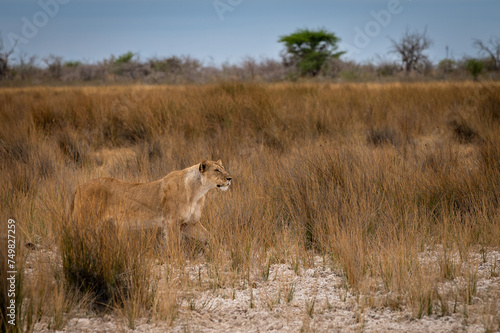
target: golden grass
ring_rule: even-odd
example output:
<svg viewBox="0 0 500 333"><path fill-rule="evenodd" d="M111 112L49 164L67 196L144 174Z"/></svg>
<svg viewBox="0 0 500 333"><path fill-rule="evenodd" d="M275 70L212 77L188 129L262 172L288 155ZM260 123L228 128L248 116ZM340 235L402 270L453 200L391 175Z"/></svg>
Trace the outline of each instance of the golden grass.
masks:
<svg viewBox="0 0 500 333"><path fill-rule="evenodd" d="M416 318L435 313L446 316L456 311L451 303L471 304L477 275L469 262L469 253L500 248L500 83L328 84L282 84L268 85L228 83L206 86L7 88L0 90L0 221L15 218L22 233L21 240L36 243L40 248L51 249L57 264L47 267L44 281L23 280L27 301L40 306L30 321L49 316L57 329L64 325L63 317L81 307L98 311L89 304L104 304L106 309L125 317L131 328L138 317L173 322L177 312L177 300L197 290L212 289L244 282L250 289L256 276L266 280L270 264L285 262L295 268L311 265L314 254L322 255L344 274L347 287L361 296L362 306L382 306L394 309L410 309ZM201 220L212 235L208 252L201 256L196 249L162 248L149 236L131 239L127 232L98 229L96 220L80 227L67 220L69 201L76 186L94 177L110 176L133 181L149 181L161 178L169 172L198 163L203 159L221 159L235 178L229 193L211 193ZM194 284L187 271L186 258L207 263L209 273ZM466 288L445 293L435 288L436 283L460 277L466 280ZM429 250L437 250L439 267L423 258ZM60 296L40 301L47 292L56 290ZM312 317L315 300L310 300L307 310ZM451 259L451 252L460 254L459 264ZM33 325L25 320L22 324L29 331ZM164 263L160 275L157 263ZM293 288L286 293L293 298Z"/></svg>

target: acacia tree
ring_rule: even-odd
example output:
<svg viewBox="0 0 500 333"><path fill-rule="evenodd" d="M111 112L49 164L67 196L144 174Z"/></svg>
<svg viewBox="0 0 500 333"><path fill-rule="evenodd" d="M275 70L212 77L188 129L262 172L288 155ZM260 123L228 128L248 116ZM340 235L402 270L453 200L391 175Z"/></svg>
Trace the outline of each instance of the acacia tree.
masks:
<svg viewBox="0 0 500 333"><path fill-rule="evenodd" d="M422 34L417 31L411 33L408 28L407 28L405 33L398 42L391 38L392 46L389 52L399 54L404 68L407 74L413 70L417 69L417 65L424 65L428 61L428 57L424 53L433 43L426 34L426 28Z"/></svg>
<svg viewBox="0 0 500 333"><path fill-rule="evenodd" d="M479 53L489 56L491 59L494 70L498 70L500 65L500 37L492 37L489 41L489 46L485 43L478 39L474 39L473 46L478 49Z"/></svg>
<svg viewBox="0 0 500 333"><path fill-rule="evenodd" d="M280 37L279 42L285 44L285 49L282 55L285 66L295 66L302 76L310 75L315 76L318 74L326 60L330 58L338 58L346 52L342 51L337 52L339 39L335 34L322 29L316 31L307 29L299 29L294 33Z"/></svg>

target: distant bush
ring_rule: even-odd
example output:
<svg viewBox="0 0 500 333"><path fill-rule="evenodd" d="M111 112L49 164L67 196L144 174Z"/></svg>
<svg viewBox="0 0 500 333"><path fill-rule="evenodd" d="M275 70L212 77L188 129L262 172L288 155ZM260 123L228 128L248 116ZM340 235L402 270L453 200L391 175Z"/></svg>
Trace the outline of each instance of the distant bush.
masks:
<svg viewBox="0 0 500 333"><path fill-rule="evenodd" d="M129 51L130 52L125 53L121 55L115 60L115 64L118 65L130 62L134 56L134 54L133 53Z"/></svg>
<svg viewBox="0 0 500 333"><path fill-rule="evenodd" d="M476 81L483 70L484 66L484 65L480 60L476 59L470 59L465 62L465 67L473 77Z"/></svg>
<svg viewBox="0 0 500 333"><path fill-rule="evenodd" d="M64 63L64 67L74 68L80 66L82 63L79 61L67 61Z"/></svg>
<svg viewBox="0 0 500 333"><path fill-rule="evenodd" d="M401 66L398 64L394 62L388 61L384 61L380 63L379 63L376 68L377 74L383 77L393 76L394 75L401 70Z"/></svg>
<svg viewBox="0 0 500 333"><path fill-rule="evenodd" d="M54 56L55 55L50 55L50 56L44 59L44 61L47 66L48 73L50 74L51 78L56 79L60 79L62 75L62 66L63 68L62 61L62 57Z"/></svg>
<svg viewBox="0 0 500 333"><path fill-rule="evenodd" d="M446 58L446 59L441 60L438 65L438 69L444 73L446 74L451 73L455 70L456 70L457 66L456 62L454 60Z"/></svg>

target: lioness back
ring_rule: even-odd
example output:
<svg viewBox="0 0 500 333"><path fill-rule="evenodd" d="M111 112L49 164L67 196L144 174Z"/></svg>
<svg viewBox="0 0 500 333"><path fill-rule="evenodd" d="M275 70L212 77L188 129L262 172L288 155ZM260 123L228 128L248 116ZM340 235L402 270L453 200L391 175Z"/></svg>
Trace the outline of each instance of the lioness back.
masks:
<svg viewBox="0 0 500 333"><path fill-rule="evenodd" d="M72 214L73 218L93 219L102 220L111 220L115 222L125 221L131 227L160 227L162 210L161 207L161 198L162 194L160 181L156 181L148 183L135 183L123 181L113 178L100 178L89 181L78 188L75 194Z"/></svg>

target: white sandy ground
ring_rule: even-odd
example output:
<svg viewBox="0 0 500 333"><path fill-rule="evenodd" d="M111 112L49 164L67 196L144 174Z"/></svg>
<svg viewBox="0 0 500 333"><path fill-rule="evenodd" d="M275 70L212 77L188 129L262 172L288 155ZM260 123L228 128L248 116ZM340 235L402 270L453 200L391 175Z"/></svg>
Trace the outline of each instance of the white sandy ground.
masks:
<svg viewBox="0 0 500 333"><path fill-rule="evenodd" d="M61 332L362 332L499 332L500 316L500 251L488 251L486 258L478 253L473 253L469 262L474 264L477 271L477 291L464 316L463 304L459 304L455 314L443 316L433 315L414 319L409 310L392 311L386 308L360 308L359 296L352 294L347 290L340 274L323 263L322 257L315 257L314 268L298 269L298 275L288 264L275 264L270 267L269 278L265 282L262 276L256 277L251 288L247 285L203 291L188 297L184 295L178 298L179 311L171 327L165 322L148 323L147 320L137 320L133 330L128 328L124 319L118 319L108 315L100 317L71 317ZM430 265L437 264L438 252L429 251L424 253L420 259ZM460 288L464 281L456 279L439 285L440 291L449 288ZM198 271L206 271L206 265L189 267L193 281L199 280ZM35 332L47 332L47 321L43 320L35 325ZM292 285L294 290L292 299L287 303L287 296ZM314 301L311 315L307 313ZM452 257L458 262L458 255Z"/></svg>

